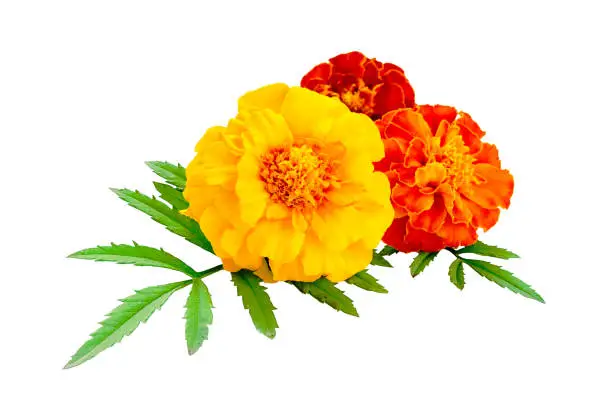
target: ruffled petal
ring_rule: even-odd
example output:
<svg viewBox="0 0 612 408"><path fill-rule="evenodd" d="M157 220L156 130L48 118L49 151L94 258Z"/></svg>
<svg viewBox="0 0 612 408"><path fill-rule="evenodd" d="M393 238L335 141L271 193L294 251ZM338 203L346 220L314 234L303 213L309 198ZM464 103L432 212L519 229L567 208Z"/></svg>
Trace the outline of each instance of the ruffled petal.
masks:
<svg viewBox="0 0 612 408"><path fill-rule="evenodd" d="M264 109L270 109L275 112L280 112L282 104L290 88L285 84L281 83L272 84L247 93L239 99L238 106L239 111L248 111Z"/></svg>

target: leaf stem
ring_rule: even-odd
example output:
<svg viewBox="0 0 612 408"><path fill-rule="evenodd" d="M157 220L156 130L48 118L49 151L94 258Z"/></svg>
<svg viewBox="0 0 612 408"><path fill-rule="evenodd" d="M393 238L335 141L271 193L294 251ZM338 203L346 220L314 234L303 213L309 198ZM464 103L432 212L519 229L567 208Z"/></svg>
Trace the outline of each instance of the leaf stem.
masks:
<svg viewBox="0 0 612 408"><path fill-rule="evenodd" d="M462 259L457 252L458 251L450 247L446 247L448 248L444 248L451 253L458 259Z"/></svg>
<svg viewBox="0 0 612 408"><path fill-rule="evenodd" d="M221 264L216 266L215 266L204 271L195 273L196 274L191 275L194 279L199 278L204 278L213 274L221 270L223 270L223 265Z"/></svg>

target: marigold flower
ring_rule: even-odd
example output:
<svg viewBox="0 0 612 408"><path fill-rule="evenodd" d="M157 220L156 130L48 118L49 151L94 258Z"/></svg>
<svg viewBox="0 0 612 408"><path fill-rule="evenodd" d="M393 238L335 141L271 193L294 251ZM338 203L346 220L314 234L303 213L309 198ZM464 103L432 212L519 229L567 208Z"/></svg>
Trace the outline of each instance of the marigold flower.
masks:
<svg viewBox="0 0 612 408"><path fill-rule="evenodd" d="M395 210L395 219L383 238L384 242L403 252L420 251L437 251L447 247L454 247L473 244L477 239L477 229L482 227L486 231L495 225L500 214L500 208L508 208L514 185L513 176L506 170L502 170L496 146L480 141L485 133L468 114L456 111L454 107L422 105L415 109L403 109L387 113L377 122L385 147L386 157L374 165L377 170L384 171L390 180L392 191L391 197Z"/></svg>
<svg viewBox="0 0 612 408"><path fill-rule="evenodd" d="M414 91L401 68L391 63L381 63L375 59L371 59L357 51L336 56L325 63L318 65L302 78L301 86L310 89L327 96L338 98L354 112L363 113L375 120L390 111L401 108L410 108L414 106Z"/></svg>
<svg viewBox="0 0 612 408"><path fill-rule="evenodd" d="M393 218L389 182L383 173L374 171L373 163L384 157L384 147L376 126L367 116L350 112L348 108L338 101L299 87L290 88L283 84L274 84L246 94L239 101L239 114L224 127L214 127L208 130L196 147L197 154L186 170L187 182L184 194L191 206L185 212L198 221L227 270L251 269L267 281L289 280L312 281L324 276L333 281L343 281L366 267L372 258L372 249L376 247Z"/></svg>

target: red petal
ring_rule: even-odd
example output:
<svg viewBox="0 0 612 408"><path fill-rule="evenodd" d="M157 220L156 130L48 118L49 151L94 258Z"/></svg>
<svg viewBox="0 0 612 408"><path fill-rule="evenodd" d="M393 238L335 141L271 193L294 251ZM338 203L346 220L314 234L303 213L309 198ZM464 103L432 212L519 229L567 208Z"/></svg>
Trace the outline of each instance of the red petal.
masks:
<svg viewBox="0 0 612 408"><path fill-rule="evenodd" d="M375 88L374 107L374 114L380 116L390 111L404 107L404 93L402 87L393 83L386 83L376 89Z"/></svg>
<svg viewBox="0 0 612 408"><path fill-rule="evenodd" d="M310 89L314 89L315 86L322 83L326 83L329 79L331 72L331 67L329 63L322 63L313 68L313 69L302 78L301 82L301 86Z"/></svg>
<svg viewBox="0 0 612 408"><path fill-rule="evenodd" d="M374 59L370 59L364 65L365 69L363 77L364 82L368 87L372 88L383 81L379 72L382 64Z"/></svg>
<svg viewBox="0 0 612 408"><path fill-rule="evenodd" d="M333 69L335 72L348 73L353 75L357 77L362 77L364 73L364 64L368 59L360 52L355 51L348 53L339 55L330 59L329 62L333 65Z"/></svg>
<svg viewBox="0 0 612 408"><path fill-rule="evenodd" d="M425 120L429 125L432 134L435 135L437 131L439 125L442 120L447 120L450 124L454 121L457 115L457 112L455 108L449 106L439 105L418 105L418 112L422 114Z"/></svg>

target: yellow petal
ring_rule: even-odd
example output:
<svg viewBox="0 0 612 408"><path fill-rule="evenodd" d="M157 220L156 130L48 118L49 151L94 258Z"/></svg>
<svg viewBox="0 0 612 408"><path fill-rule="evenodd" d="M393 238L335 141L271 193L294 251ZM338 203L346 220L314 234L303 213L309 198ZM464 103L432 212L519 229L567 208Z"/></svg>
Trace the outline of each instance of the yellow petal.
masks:
<svg viewBox="0 0 612 408"><path fill-rule="evenodd" d="M267 283L272 283L276 282L268 265L268 262L263 261L259 269L255 270L254 273L257 276Z"/></svg>
<svg viewBox="0 0 612 408"><path fill-rule="evenodd" d="M317 276L304 274L303 266L301 260L296 260L286 263L277 262L270 260L270 266L273 274L273 278L278 281L296 281L311 282L319 278Z"/></svg>
<svg viewBox="0 0 612 408"><path fill-rule="evenodd" d="M349 246L343 253L345 264L345 268L338 268L329 271L327 278L333 282L340 282L349 278L358 272L366 268L370 263L372 256L372 248L362 242L358 242Z"/></svg>
<svg viewBox="0 0 612 408"><path fill-rule="evenodd" d="M244 121L247 130L243 133L244 146L253 150L255 154L260 155L266 152L272 147L292 145L293 140L293 136L287 124L281 115L271 110L267 109L252 112L246 115Z"/></svg>
<svg viewBox="0 0 612 408"><path fill-rule="evenodd" d="M270 109L276 112L280 112L283 101L289 89L288 85L281 83L274 84L268 85L254 91L248 92L239 99L238 106L239 111L248 111L262 109Z"/></svg>
<svg viewBox="0 0 612 408"><path fill-rule="evenodd" d="M302 256L303 273L307 276L315 277L315 279L325 274L326 274L325 263L326 250L322 242L317 237L315 234L311 233L306 236L306 238L303 249Z"/></svg>
<svg viewBox="0 0 612 408"><path fill-rule="evenodd" d="M321 126L327 123L331 125L331 120L336 117L348 112L348 108L342 103L337 100L300 87L293 87L289 89L281 108L281 113L285 118L294 136L304 138L312 137L315 132L320 131Z"/></svg>
<svg viewBox="0 0 612 408"><path fill-rule="evenodd" d="M294 229L288 220L261 220L252 230L247 238L246 243L249 251L260 256L265 257L278 262L285 263L294 260L300 252L304 243L305 233Z"/></svg>
<svg viewBox="0 0 612 408"><path fill-rule="evenodd" d="M216 254L222 258L230 255L224 250L220 244L223 233L230 225L226 220L221 217L214 207L209 207L204 210L199 220L199 223L203 233L210 241Z"/></svg>
<svg viewBox="0 0 612 408"><path fill-rule="evenodd" d="M277 203L270 203L266 210L266 218L272 220L284 219L291 216L291 212L288 207L283 204Z"/></svg>
<svg viewBox="0 0 612 408"><path fill-rule="evenodd" d="M366 154L370 161L378 161L384 157L384 146L377 128L373 121L365 115L349 112L335 119L329 133L326 138L328 142L340 142L346 146L348 150L353 151L357 154Z"/></svg>
<svg viewBox="0 0 612 408"><path fill-rule="evenodd" d="M225 128L221 126L216 126L208 129L201 139L196 145L195 151L197 152L206 151L206 145L214 142L222 140L222 136Z"/></svg>
<svg viewBox="0 0 612 408"><path fill-rule="evenodd" d="M265 186L259 175L259 159L255 156L251 154L245 154L238 164L238 175L236 183L236 193L239 199L240 213L234 216L239 217L246 223L254 226L263 215L267 205L270 200L269 195L265 190Z"/></svg>

